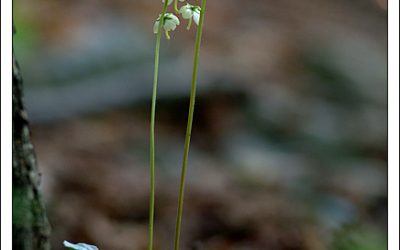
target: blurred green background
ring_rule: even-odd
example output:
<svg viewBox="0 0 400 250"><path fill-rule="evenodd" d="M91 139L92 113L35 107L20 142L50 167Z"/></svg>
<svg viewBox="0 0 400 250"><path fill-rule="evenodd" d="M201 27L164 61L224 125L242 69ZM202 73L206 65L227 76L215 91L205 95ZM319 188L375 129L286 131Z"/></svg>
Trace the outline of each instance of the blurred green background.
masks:
<svg viewBox="0 0 400 250"><path fill-rule="evenodd" d="M219 0L208 2L200 63L199 89L193 129L184 212L182 249L252 249L305 249L382 250L387 248L387 6L386 0L280 0ZM52 230L52 249L62 249L62 240L93 243L106 250L146 249L147 238L148 180L148 134L154 50L155 41L152 26L161 9L161 1L91 0L86 1L58 0L14 0L14 21L17 33L14 37L14 48L25 82L25 101L32 126L33 138L42 175L42 185ZM156 130L157 183L155 236L157 249L172 249L179 177L187 112L195 30L186 33L184 20L181 26L173 33L170 41L163 39Z"/></svg>

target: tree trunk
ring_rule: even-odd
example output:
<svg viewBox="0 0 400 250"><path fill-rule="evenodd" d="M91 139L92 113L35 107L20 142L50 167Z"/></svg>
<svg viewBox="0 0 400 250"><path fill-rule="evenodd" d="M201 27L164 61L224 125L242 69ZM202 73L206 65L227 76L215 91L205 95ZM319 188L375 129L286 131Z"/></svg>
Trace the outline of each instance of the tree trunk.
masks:
<svg viewBox="0 0 400 250"><path fill-rule="evenodd" d="M49 238L50 230L44 206L39 189L40 177L37 166L36 158L33 146L31 142L29 126L28 125L27 114L24 108L22 100L22 80L16 60L13 56L13 73L12 102L13 108L12 112L13 118L12 133L13 139L12 143L13 155L12 173L13 197L13 216L12 220L13 246L13 250L46 250L50 249Z"/></svg>

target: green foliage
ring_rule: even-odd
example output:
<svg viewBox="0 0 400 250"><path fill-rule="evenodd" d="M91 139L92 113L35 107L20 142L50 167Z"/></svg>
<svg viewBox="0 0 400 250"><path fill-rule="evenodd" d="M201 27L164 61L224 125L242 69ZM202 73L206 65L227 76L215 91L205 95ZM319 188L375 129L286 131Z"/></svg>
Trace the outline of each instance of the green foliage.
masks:
<svg viewBox="0 0 400 250"><path fill-rule="evenodd" d="M26 17L26 14L24 15L21 10L17 3L15 3L16 7L14 8L13 19L14 26L18 28L17 29L13 41L14 49L17 54L19 59L24 59L24 57L29 57L34 56L36 47L39 41L38 32L38 28L34 21Z"/></svg>
<svg viewBox="0 0 400 250"><path fill-rule="evenodd" d="M353 226L344 228L337 234L333 243L330 249L335 250L383 250L387 249L387 245L388 245L386 236L378 230L364 225Z"/></svg>

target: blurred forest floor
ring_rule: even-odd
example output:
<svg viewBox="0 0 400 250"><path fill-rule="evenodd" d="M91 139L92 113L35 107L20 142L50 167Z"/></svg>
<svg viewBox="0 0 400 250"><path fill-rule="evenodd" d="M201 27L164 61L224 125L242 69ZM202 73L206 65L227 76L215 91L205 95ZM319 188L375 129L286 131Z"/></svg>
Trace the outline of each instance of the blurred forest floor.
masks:
<svg viewBox="0 0 400 250"><path fill-rule="evenodd" d="M387 64L387 14L385 1L365 0L246 1L232 0L209 1L201 61L198 99L196 107L185 202L182 239L182 249L284 250L303 249L384 250L387 246ZM146 249L149 186L148 179L148 132L154 38L152 32L153 21L161 7L158 1L30 1L15 1L15 50L21 66L26 88L26 103L33 126L33 136L42 175L42 184L53 232L52 239L53 249L62 249L62 240L97 244L102 250ZM188 103L190 71L194 32L183 32L181 26L170 42L163 41L156 133L157 181L155 238L157 249L172 249L178 186Z"/></svg>

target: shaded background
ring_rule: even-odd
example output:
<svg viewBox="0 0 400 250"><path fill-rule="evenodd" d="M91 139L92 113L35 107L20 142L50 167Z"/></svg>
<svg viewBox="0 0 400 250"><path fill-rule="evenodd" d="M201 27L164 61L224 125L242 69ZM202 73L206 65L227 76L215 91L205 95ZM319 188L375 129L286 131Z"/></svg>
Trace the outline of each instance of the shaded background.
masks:
<svg viewBox="0 0 400 250"><path fill-rule="evenodd" d="M276 0L219 0L208 2L202 50L198 94L189 162L182 237L182 249L309 249L378 250L387 248L387 4L385 0ZM62 240L93 243L106 250L147 249L148 184L148 134L154 50L153 22L161 9L160 1L92 0L86 1L14 0L14 19L17 32L14 38L14 47L25 81L25 101L33 128L33 137L42 174L42 186L53 232L52 241L53 249L62 249ZM195 30L184 32L184 20L169 42L163 39L156 130L157 183L155 236L157 249L172 249L179 177L187 112Z"/></svg>

